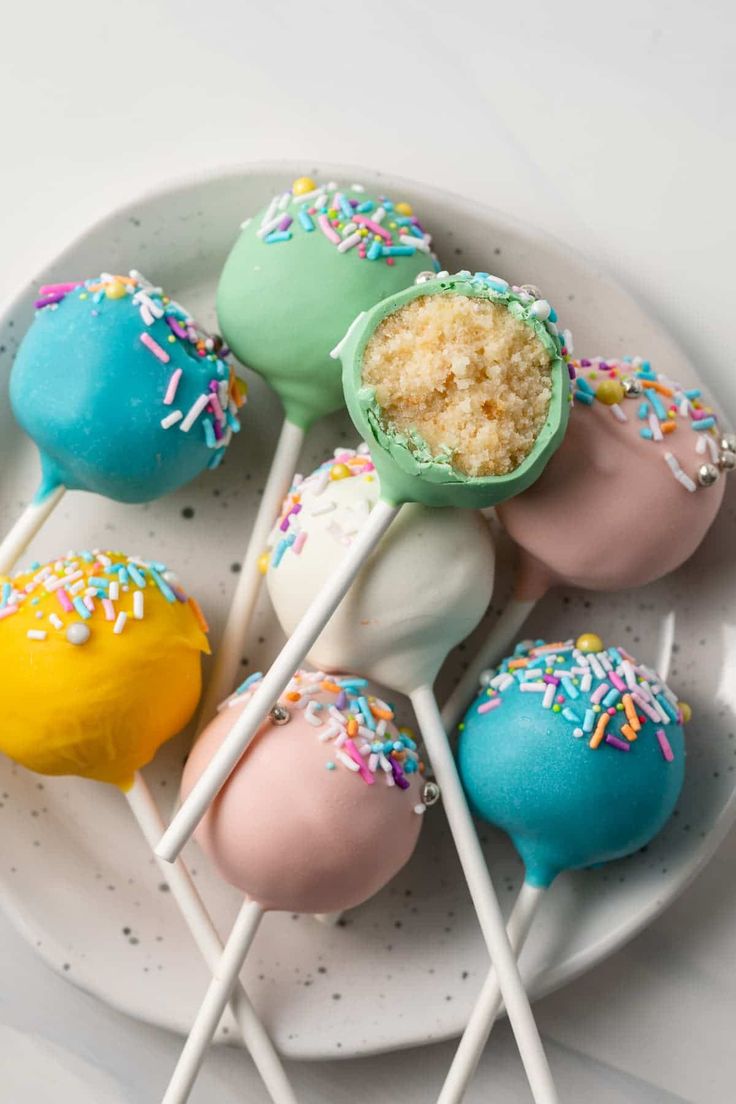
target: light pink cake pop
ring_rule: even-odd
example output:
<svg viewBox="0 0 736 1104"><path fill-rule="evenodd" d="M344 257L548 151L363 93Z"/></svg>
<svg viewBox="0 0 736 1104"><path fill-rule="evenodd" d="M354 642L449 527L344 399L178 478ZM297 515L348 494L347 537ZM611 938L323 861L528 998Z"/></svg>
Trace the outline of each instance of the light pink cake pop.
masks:
<svg viewBox="0 0 736 1104"><path fill-rule="evenodd" d="M734 439L719 433L717 418L696 389L685 389L664 375L654 373L648 363L638 358L628 361L576 360L575 404L565 438L539 479L526 491L496 508L499 518L519 548L515 598L526 602L541 598L552 585L567 584L593 590L611 590L641 586L678 568L698 547L719 510L724 492L723 473L735 466Z"/></svg>
<svg viewBox="0 0 736 1104"><path fill-rule="evenodd" d="M417 746L409 730L396 728L393 708L374 694L366 680L354 676L298 672L201 822L195 837L223 877L264 909L320 914L341 911L362 903L388 883L412 856L423 821L425 788ZM261 676L253 676L224 706L196 742L185 768L181 790L185 798L244 708ZM432 800L436 799L436 788L427 783Z"/></svg>

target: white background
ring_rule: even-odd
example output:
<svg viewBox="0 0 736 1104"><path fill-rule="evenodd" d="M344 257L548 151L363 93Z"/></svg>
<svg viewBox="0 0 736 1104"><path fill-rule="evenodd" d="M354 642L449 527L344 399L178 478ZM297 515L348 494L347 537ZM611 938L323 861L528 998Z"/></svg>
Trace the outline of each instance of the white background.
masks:
<svg viewBox="0 0 736 1104"><path fill-rule="evenodd" d="M621 0L605 8L594 0L520 3L375 0L370 5L294 0L252 6L245 0L130 0L93 4L36 0L5 6L1 18L0 300L8 295L89 222L155 183L202 168L279 157L353 162L436 183L528 219L597 258L664 320L698 364L720 380L720 400L736 415L733 339L736 288L731 267L736 244L735 206L736 20L731 2ZM634 943L586 977L537 1006L564 1101L579 1104L728 1103L736 1098L733 1032L736 1021L736 842L732 837L685 897ZM50 973L0 918L0 1104L146 1104L156 1101L180 1045L177 1039L119 1016ZM453 1048L447 1045L376 1059L292 1067L304 1103L429 1102L436 1093ZM469 1101L522 1102L528 1098L506 1025L496 1033ZM243 1054L220 1052L209 1062L193 1101L218 1104L264 1099Z"/></svg>

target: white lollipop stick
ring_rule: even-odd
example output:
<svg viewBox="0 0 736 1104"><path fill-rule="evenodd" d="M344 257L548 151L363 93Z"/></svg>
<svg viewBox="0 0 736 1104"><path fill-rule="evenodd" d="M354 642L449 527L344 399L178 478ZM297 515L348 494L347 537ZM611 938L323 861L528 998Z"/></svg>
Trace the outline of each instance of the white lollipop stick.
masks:
<svg viewBox="0 0 736 1104"><path fill-rule="evenodd" d="M246 1046L274 1104L296 1104L296 1099L278 1055L269 1036L259 1019L242 985L237 984L237 974L231 990L230 1006ZM174 865L158 863L183 918L209 969L214 973L220 964L223 948L220 938L183 861L179 859ZM154 848L164 829L163 820L150 790L141 774L137 774L133 786L125 795L132 813L149 845Z"/></svg>
<svg viewBox="0 0 736 1104"><path fill-rule="evenodd" d="M212 719L220 702L232 692L250 627L254 609L262 581L258 563L259 557L266 548L269 535L292 481L305 435L303 430L286 419L283 424L269 474L244 556L221 641L217 650L199 714L200 729Z"/></svg>
<svg viewBox="0 0 736 1104"><path fill-rule="evenodd" d="M379 500L340 564L317 595L237 720L185 800L156 848L156 854L169 863L175 860L252 740L264 719L303 661L349 588L360 569L396 516L400 508Z"/></svg>
<svg viewBox="0 0 736 1104"><path fill-rule="evenodd" d="M59 485L40 502L31 502L25 509L0 544L0 574L9 574L28 546L64 495L66 488Z"/></svg>
<svg viewBox="0 0 736 1104"><path fill-rule="evenodd" d="M507 654L512 642L536 605L535 601L511 599L458 684L443 707L442 715L446 730L451 731L477 693L482 672Z"/></svg>
<svg viewBox="0 0 736 1104"><path fill-rule="evenodd" d="M491 968L474 1006L436 1104L460 1104L472 1079L503 1002L501 991L495 970ZM523 947L546 890L524 882L509 919L506 930L510 945L517 959Z"/></svg>
<svg viewBox="0 0 736 1104"><path fill-rule="evenodd" d="M493 963L535 1104L556 1104L558 1098L536 1023L519 973L517 961L507 935L500 907L466 800L433 690L428 684L413 690L410 697L433 770L439 785L446 814L484 939Z"/></svg>
<svg viewBox="0 0 736 1104"><path fill-rule="evenodd" d="M217 1026L227 1004L263 915L263 909L253 901L246 901L240 911L222 954L213 972L213 976L161 1104L184 1104L189 1096Z"/></svg>
<svg viewBox="0 0 736 1104"><path fill-rule="evenodd" d="M660 637L657 662L654 668L664 682L668 681L674 645L676 622L676 610L670 610L663 619L660 630Z"/></svg>

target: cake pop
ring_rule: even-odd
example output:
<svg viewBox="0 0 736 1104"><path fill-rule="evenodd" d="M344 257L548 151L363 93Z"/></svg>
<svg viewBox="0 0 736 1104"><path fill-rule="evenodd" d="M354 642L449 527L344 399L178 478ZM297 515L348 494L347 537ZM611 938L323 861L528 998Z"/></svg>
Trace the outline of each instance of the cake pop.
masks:
<svg viewBox="0 0 736 1104"><path fill-rule="evenodd" d="M461 273L453 277L440 275L383 301L356 320L334 354L342 357L345 395L349 411L361 435L365 436L380 478L381 497L346 556L318 594L239 719L175 817L156 852L167 860L176 856L244 751L266 713L309 651L363 564L406 502L419 502L432 506L488 506L522 490L537 477L563 437L569 408L569 377L566 359L570 335L559 333L551 306L533 290L510 287L506 281L484 274ZM426 299L418 328L432 332L436 353L424 382L428 391L445 388L448 429L455 426L462 410L466 410L464 428L484 443L478 450L459 458L445 449L436 454L418 433L399 428L398 396L389 392L393 420L387 418L379 402L380 383L375 366L383 344L387 361L397 367L391 351L397 340L397 320L403 318L409 336L417 332L416 304ZM503 366L505 356L511 359L517 378L512 386L501 367L499 376L505 380L491 409L473 401L474 378ZM528 381L528 393L539 395L546 388L548 403L543 422L530 426L524 403L523 379ZM432 406L426 432L442 433L442 410ZM446 298L458 305L451 331L445 330ZM363 383L365 354L371 342L372 385ZM482 426L492 417L498 427L495 436L486 436ZM464 307L464 300L477 301L481 321ZM437 304L437 321L432 321L431 303ZM414 390L410 404L422 404ZM411 340L403 342L411 357ZM484 339L478 344L479 327Z"/></svg>
<svg viewBox="0 0 736 1104"><path fill-rule="evenodd" d="M434 509L411 503L360 571L355 583L310 651L309 661L329 671L348 663L410 697L430 761L440 786L450 827L488 949L501 975L508 1006L536 1099L554 1099L554 1089L511 949L506 939L500 909L468 809L431 686L449 651L475 629L492 595L494 552L489 530L480 513L466 510ZM308 606L311 594L336 570L379 499L379 489L370 456L343 449L289 494L275 531L268 583L270 596L284 632L290 633Z"/></svg>
<svg viewBox="0 0 736 1104"><path fill-rule="evenodd" d="M237 416L245 391L224 359L221 341L204 333L183 308L135 272L128 276L102 275L99 279L47 285L40 289L34 320L21 343L10 375L10 401L17 420L41 451L42 480L34 500L0 547L0 571L9 571L66 489L86 490L123 502L146 502L175 490L209 467L216 467L239 424Z"/></svg>
<svg viewBox="0 0 736 1104"><path fill-rule="evenodd" d="M244 556L224 631L208 682L201 713L203 723L211 719L219 702L233 689L261 581L257 563L278 510L293 477L305 435L314 422L344 406L340 368L329 355L357 314L411 284L419 273L435 265L430 236L407 202L368 194L362 185L318 184L307 176L295 180L290 188L273 198L265 209L245 223L223 269L217 293L217 311L222 330L239 360L265 379L283 403L286 417Z"/></svg>
<svg viewBox="0 0 736 1104"><path fill-rule="evenodd" d="M546 890L562 871L597 865L627 856L647 844L670 818L682 788L685 765L684 721L691 713L656 673L621 647L605 647L597 634L585 633L577 641L521 643L483 687L459 728L458 767L469 802L482 819L508 833L525 866L525 881L508 927L518 954ZM501 1003L495 976L490 974L477 1003L440 1098L441 1104L455 1104L463 1097Z"/></svg>
<svg viewBox="0 0 736 1104"><path fill-rule="evenodd" d="M699 388L684 388L640 359L576 360L575 402L565 439L537 482L522 494L498 506L498 517L519 548L514 597L454 693L451 708L464 709L474 691L480 672L505 652L536 602L553 586L563 584L594 590L613 590L642 586L675 570L693 554L715 518L723 498L725 479L721 475L736 466L736 439L719 432L718 419Z"/></svg>
<svg viewBox="0 0 736 1104"><path fill-rule="evenodd" d="M164 564L108 551L71 553L0 581L0 661L3 671L3 721L0 731L0 750L24 767L45 775L72 775L117 785L122 791L148 843L153 846L163 830L162 817L139 769L150 761L160 746L183 728L194 713L200 693L200 654L209 651L204 620L195 599L188 596ZM232 1000L232 1011L274 1102L292 1104L295 1100L277 1054L241 987ZM219 937L181 859L173 867L160 864L179 909L209 967L216 968L222 949Z"/></svg>
<svg viewBox="0 0 736 1104"><path fill-rule="evenodd" d="M264 911L329 912L354 907L382 889L409 860L417 843L427 799L434 801L436 786L425 787L419 750L410 730L397 726L394 710L363 677L298 670L199 827L196 837L223 877L248 895L164 1099L167 1104L186 1100L232 986L239 973ZM197 740L183 772L182 791L186 795L254 693L262 675L254 673L225 704Z"/></svg>

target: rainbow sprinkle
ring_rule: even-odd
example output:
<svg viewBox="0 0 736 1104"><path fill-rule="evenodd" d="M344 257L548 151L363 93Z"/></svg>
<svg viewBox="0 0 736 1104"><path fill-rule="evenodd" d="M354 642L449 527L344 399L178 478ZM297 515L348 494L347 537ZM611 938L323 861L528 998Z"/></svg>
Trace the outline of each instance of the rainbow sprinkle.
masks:
<svg viewBox="0 0 736 1104"><path fill-rule="evenodd" d="M420 252L427 255L427 265L438 272L440 266L432 251L432 240L408 203L381 196L375 201L366 197L364 187L356 183L340 189L335 182L320 184L308 178L300 178L287 190L273 197L261 217L256 236L268 246L287 243L297 234L314 234L324 238L341 254L354 253L358 258L372 262L381 261L392 267L396 257L414 255ZM249 225L249 219L241 227Z"/></svg>
<svg viewBox="0 0 736 1104"><path fill-rule="evenodd" d="M367 681L360 677L331 675L320 671L312 672L301 670L296 673L279 699L278 705L289 714L293 711L303 711L319 742L326 747L325 769L334 770L340 765L368 785L374 785L382 776L386 785L404 790L409 788L409 776L416 773L423 774L425 768L412 730L396 726L393 706L367 692ZM240 705L254 693L264 676L259 671L248 677L238 689L220 706L220 710ZM413 809L419 814L425 811L423 803Z"/></svg>
<svg viewBox="0 0 736 1104"><path fill-rule="evenodd" d="M482 684L482 691L473 708L481 715L503 706L503 695L513 687L523 692L539 694L541 707L560 714L569 723L572 736L577 739L585 737L590 748L595 751L606 745L617 752L628 753L648 720L658 726L655 735L663 757L668 762L674 761L674 753L665 733L667 725L683 723L683 714L676 696L651 668L639 663L622 647L604 649L597 652L584 651L571 639L551 645L541 641L521 643Z"/></svg>

